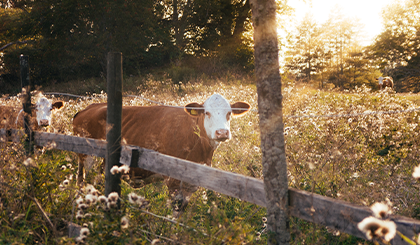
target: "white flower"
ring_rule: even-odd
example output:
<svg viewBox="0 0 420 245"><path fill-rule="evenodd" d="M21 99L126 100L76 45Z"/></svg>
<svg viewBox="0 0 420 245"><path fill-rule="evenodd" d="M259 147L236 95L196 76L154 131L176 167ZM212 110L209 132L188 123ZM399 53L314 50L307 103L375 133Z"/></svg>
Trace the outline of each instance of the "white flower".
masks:
<svg viewBox="0 0 420 245"><path fill-rule="evenodd" d="M116 165L115 165L111 168L110 173L113 175L121 173L120 172L120 170L118 166Z"/></svg>
<svg viewBox="0 0 420 245"><path fill-rule="evenodd" d="M366 237L370 240L377 237L381 237L382 238L388 242L395 237L396 231L396 225L394 222L385 220L381 220L374 217L368 217L363 220L357 225L358 229L364 233L365 233Z"/></svg>
<svg viewBox="0 0 420 245"><path fill-rule="evenodd" d="M383 203L376 202L370 207L373 212L375 216L375 217L380 218L387 218L388 216L388 215L392 214L392 211L388 205Z"/></svg>
<svg viewBox="0 0 420 245"><path fill-rule="evenodd" d="M420 180L420 164L418 167L417 165L414 169L414 172L412 174L413 178L417 179L415 180Z"/></svg>
<svg viewBox="0 0 420 245"><path fill-rule="evenodd" d="M108 202L108 198L103 195L102 195L98 197L98 201L101 203L107 203Z"/></svg>
<svg viewBox="0 0 420 245"><path fill-rule="evenodd" d="M137 203L137 202L139 198L139 196L135 193L133 192L128 195L129 202L133 204Z"/></svg>
<svg viewBox="0 0 420 245"><path fill-rule="evenodd" d="M129 220L127 216L125 216L121 218L121 228L124 229L128 228L129 224Z"/></svg>
<svg viewBox="0 0 420 245"><path fill-rule="evenodd" d="M76 199L76 204L79 205L83 203L84 199L82 197L78 197L80 198Z"/></svg>
<svg viewBox="0 0 420 245"><path fill-rule="evenodd" d="M88 236L90 233L89 229L85 227L83 228L81 228L80 233L81 236Z"/></svg>
<svg viewBox="0 0 420 245"><path fill-rule="evenodd" d="M111 202L117 202L117 201L119 197L118 193L117 192L113 192L109 194L108 197L108 201Z"/></svg>
<svg viewBox="0 0 420 245"><path fill-rule="evenodd" d="M128 174L130 170L129 166L125 165L123 165L119 167L119 172L123 174Z"/></svg>

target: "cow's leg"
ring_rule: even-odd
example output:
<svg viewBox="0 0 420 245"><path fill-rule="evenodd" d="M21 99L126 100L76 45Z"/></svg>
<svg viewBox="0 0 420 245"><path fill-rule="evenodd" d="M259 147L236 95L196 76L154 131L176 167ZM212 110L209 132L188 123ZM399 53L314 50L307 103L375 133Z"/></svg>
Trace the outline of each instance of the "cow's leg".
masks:
<svg viewBox="0 0 420 245"><path fill-rule="evenodd" d="M164 180L164 176L160 174L156 174L156 173L139 168L130 168L130 173L129 173L131 181L132 181L131 184L136 188L140 188L147 185L151 183L159 182Z"/></svg>
<svg viewBox="0 0 420 245"><path fill-rule="evenodd" d="M77 183L79 185L81 185L84 179L84 165L87 155L85 154L78 154L79 158L78 166Z"/></svg>
<svg viewBox="0 0 420 245"><path fill-rule="evenodd" d="M189 202L191 196L198 188L198 186L190 184L186 182L181 181L171 178L170 177L167 181L168 190L172 200L173 216L177 218L184 212Z"/></svg>

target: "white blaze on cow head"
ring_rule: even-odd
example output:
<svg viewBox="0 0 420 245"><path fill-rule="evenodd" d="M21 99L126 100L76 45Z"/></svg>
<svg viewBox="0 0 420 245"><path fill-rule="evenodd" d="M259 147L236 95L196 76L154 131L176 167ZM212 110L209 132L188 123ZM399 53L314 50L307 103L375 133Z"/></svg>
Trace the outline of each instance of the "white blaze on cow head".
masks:
<svg viewBox="0 0 420 245"><path fill-rule="evenodd" d="M379 83L379 85L383 85L383 83L384 77L380 77L377 79Z"/></svg>
<svg viewBox="0 0 420 245"><path fill-rule="evenodd" d="M64 107L64 102L62 101L57 101L53 103L44 96L41 94L37 100L34 106L34 109L36 114L36 118L38 125L38 126L45 127L51 125L52 114L54 110L58 110Z"/></svg>
<svg viewBox="0 0 420 245"><path fill-rule="evenodd" d="M207 99L203 104L193 103L188 104L183 108L188 114L194 117L204 116L204 128L208 137L213 148L217 148L220 142L223 142L231 139L230 124L231 117L237 117L241 116L245 114L249 111L251 107L248 103L244 102L238 102L231 104L222 96L218 94L214 94Z"/></svg>

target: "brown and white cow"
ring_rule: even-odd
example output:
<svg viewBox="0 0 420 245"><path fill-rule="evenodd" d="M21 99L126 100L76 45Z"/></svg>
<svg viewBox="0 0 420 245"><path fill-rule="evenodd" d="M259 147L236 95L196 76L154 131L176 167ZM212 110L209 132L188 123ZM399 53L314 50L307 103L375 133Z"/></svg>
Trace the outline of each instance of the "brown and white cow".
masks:
<svg viewBox="0 0 420 245"><path fill-rule="evenodd" d="M392 77L380 77L376 79L378 82L378 89L381 90L386 89L384 88L388 87L392 89L394 84L393 85L393 81Z"/></svg>
<svg viewBox="0 0 420 245"><path fill-rule="evenodd" d="M250 110L250 105L245 102L237 102L231 105L222 95L214 94L207 99L203 104L191 103L182 108L163 106L124 106L122 113L122 134L123 142L130 145L134 145L154 150L164 154L210 166L213 154L220 143L231 139L230 124L231 118L242 116ZM107 103L90 104L86 109L77 113L73 120L74 133L81 136L102 139L106 138L106 125ZM191 195L198 187L169 178L165 178L171 196L174 200L173 205L176 214L185 208ZM131 178L155 180L158 174L138 168L132 168L130 172ZM80 156L78 179L83 179L83 167L85 155Z"/></svg>
<svg viewBox="0 0 420 245"><path fill-rule="evenodd" d="M31 105L31 113L32 111L31 120L32 130L37 130L42 127L46 127L50 125L54 111L62 109L66 103L63 101L57 101L53 103L40 93L37 95L35 103ZM23 109L19 109L11 106L5 106L1 105L0 108L0 128L8 128L6 129L19 128L24 127L24 116Z"/></svg>

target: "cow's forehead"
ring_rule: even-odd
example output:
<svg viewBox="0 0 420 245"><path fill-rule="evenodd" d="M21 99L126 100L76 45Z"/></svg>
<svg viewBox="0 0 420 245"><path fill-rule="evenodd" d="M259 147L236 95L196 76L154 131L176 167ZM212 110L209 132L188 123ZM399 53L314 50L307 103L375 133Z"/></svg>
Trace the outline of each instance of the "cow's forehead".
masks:
<svg viewBox="0 0 420 245"><path fill-rule="evenodd" d="M36 105L43 107L51 107L52 104L51 103L48 99L44 97L41 97L37 100Z"/></svg>
<svg viewBox="0 0 420 245"><path fill-rule="evenodd" d="M204 102L203 106L206 111L213 110L226 110L230 111L231 109L229 101L222 96L218 94L215 94L211 96Z"/></svg>

